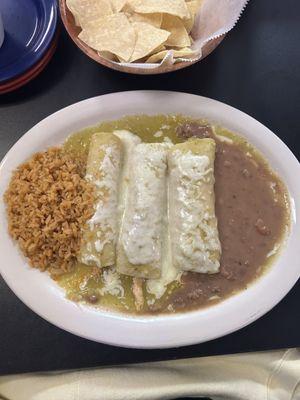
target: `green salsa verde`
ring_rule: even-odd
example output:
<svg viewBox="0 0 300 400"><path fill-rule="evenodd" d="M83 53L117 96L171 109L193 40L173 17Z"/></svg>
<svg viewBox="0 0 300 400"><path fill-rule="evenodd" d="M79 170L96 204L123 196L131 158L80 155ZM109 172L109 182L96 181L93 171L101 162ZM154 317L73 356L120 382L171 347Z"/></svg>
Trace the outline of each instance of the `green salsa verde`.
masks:
<svg viewBox="0 0 300 400"><path fill-rule="evenodd" d="M289 207L287 191L284 185L272 170L259 152L240 136L224 128L201 119L197 120L179 115L160 115L154 116L140 115L125 117L119 120L105 122L72 134L68 137L63 146L64 150L74 157L86 160L88 153L91 136L96 132L112 132L116 130L127 130L138 135L145 142L167 142L178 143L187 139L178 135L178 127L190 124L206 127L211 137L215 139L217 146L215 169L216 212L222 249L221 268L218 274L209 275L188 272L183 274L180 282L176 281L169 284L164 295L158 299L147 291L143 283L144 305L137 311L135 297L132 290L133 278L115 273L111 277L108 273L109 268L99 268L78 263L72 271L57 278L58 283L65 289L68 298L75 301L90 303L101 308L112 309L128 313L164 313L189 310L208 306L220 301L244 289L262 274L271 263L278 252L289 225ZM104 291L104 280L117 278L121 288L117 296ZM256 223L263 217L269 231L268 235L261 234ZM255 203L248 199L250 193L255 193Z"/></svg>

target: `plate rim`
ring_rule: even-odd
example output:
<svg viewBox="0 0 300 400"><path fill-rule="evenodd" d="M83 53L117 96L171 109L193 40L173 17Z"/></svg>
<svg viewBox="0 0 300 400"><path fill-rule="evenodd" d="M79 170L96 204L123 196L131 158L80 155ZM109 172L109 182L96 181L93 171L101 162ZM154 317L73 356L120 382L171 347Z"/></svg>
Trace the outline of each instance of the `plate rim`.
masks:
<svg viewBox="0 0 300 400"><path fill-rule="evenodd" d="M220 337L240 329L254 321L274 307L288 293L298 280L300 273L300 260L290 267L289 275L283 276L271 299L262 299L261 303L246 313L241 305L249 303L249 299L260 285L260 291L265 290L270 292L269 282L276 286L277 279L274 268L282 257L282 253L267 273L245 291L233 296L214 306L201 310L172 315L139 317L114 312L98 311L89 307L76 305L63 297L62 291L57 288L53 292L55 298L60 299L56 305L63 299L63 304L68 304L67 308L71 319L67 321L60 318L49 309L40 307L40 303L32 303L32 297L20 292L20 285L12 281L8 270L0 263L0 271L4 279L13 292L32 310L46 320L64 330L85 338L107 344L135 348L169 348L200 343ZM239 110L219 101L196 95L178 92L156 91L129 91L114 93L98 96L75 103L52 114L41 121L25 133L8 152L0 164L0 193L4 192L3 181L3 171L8 161L12 159L15 152L22 148L27 143L34 142L40 129L51 125L52 120L63 120L62 116L69 113L75 116L86 115L82 111L88 111L93 103L101 114L109 109L106 105L110 100L115 108L124 102L124 96L134 104L138 101L140 106L156 96L163 98L167 96L169 101L191 101L198 104L195 109L206 104L208 109L223 110L239 117L243 120L265 132L267 138L289 159L289 163L300 175L300 165L297 159L284 143L273 133L269 129L253 118ZM215 320L214 332L209 332L203 333L201 338L191 332L182 332L182 326L191 328L199 328L199 322L209 322L221 316L221 321ZM299 196L293 198L290 190L291 199L295 202L294 215L300 217L300 183L296 182L293 191ZM88 323L88 328L81 329L75 321L79 314L83 318L80 320ZM293 236L300 232L300 228L293 222ZM92 323L103 329L100 333L91 326ZM5 221L3 214L3 201L1 200L2 213L0 217L1 222ZM31 270L31 276L39 274L39 281L42 273ZM242 304L238 305L235 299L239 297ZM1 241L0 250L6 250ZM137 331L145 337L136 337ZM159 112L150 112L149 115L159 114ZM95 123L91 123L84 126L91 126ZM122 332L118 333L121 324ZM138 109L134 114L139 114ZM285 254L287 249L282 250Z"/></svg>

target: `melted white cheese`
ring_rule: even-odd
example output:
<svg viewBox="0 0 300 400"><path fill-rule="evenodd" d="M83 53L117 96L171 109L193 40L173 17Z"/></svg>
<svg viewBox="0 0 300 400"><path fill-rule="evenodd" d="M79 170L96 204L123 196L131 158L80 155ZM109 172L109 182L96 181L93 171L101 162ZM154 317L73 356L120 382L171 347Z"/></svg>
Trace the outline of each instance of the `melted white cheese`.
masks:
<svg viewBox="0 0 300 400"><path fill-rule="evenodd" d="M221 251L217 228L217 222L214 213L214 200L213 185L214 181L213 168L207 155L195 155L190 151L184 153L178 150L171 153L169 161L170 173L170 217L169 221L170 225L170 234L172 242L172 257L175 268L191 271L206 273L214 273L218 272L220 265L218 257L213 257Z"/></svg>
<svg viewBox="0 0 300 400"><path fill-rule="evenodd" d="M118 185L119 181L115 178L119 175L120 163L119 150L117 146L113 146L101 145L100 150L105 152L105 155L98 169L102 172L102 178L95 181L93 176L86 174L86 180L93 183L96 187L97 193L102 196L106 191L107 193L105 200L101 197L96 206L96 210L92 218L87 223L93 228L94 224L99 224L104 231L111 235L115 235L116 231L115 220L115 211L117 206L118 196Z"/></svg>
<svg viewBox="0 0 300 400"><path fill-rule="evenodd" d="M224 135L216 134L216 136L221 142L225 142L229 144L233 144L233 140L230 138Z"/></svg>
<svg viewBox="0 0 300 400"><path fill-rule="evenodd" d="M116 272L115 268L108 268L104 270L103 271L102 277L103 283L104 285L102 289L100 289L100 293L101 295L108 294L119 297L124 297L124 289L121 282L120 277L120 275Z"/></svg>
<svg viewBox="0 0 300 400"><path fill-rule="evenodd" d="M169 207L167 206L167 212L166 218L164 222L163 231L162 246L162 266L161 277L157 279L148 279L146 282L146 288L148 292L154 295L157 300L162 297L166 291L168 284L176 280L180 280L182 272L175 268L172 262L171 251L171 244L169 232L169 223L168 225L169 217ZM167 205L169 204L169 184L167 184ZM150 302L148 300L148 305L151 305L151 299Z"/></svg>
<svg viewBox="0 0 300 400"><path fill-rule="evenodd" d="M85 179L95 185L96 189L97 201L95 205L95 211L93 216L88 222L89 229L94 233L96 239L94 244L88 243L86 250L82 252L81 261L87 264L95 264L101 268L101 257L94 253L95 252L100 254L106 244L115 244L117 235L117 222L116 213L118 202L118 194L119 178L121 159L120 148L115 144L102 144L98 149L105 154L98 167L98 160L92 160L97 166L97 172L92 174L87 173Z"/></svg>
<svg viewBox="0 0 300 400"><path fill-rule="evenodd" d="M125 205L125 201L127 194L128 181L129 163L129 157L134 147L141 142L140 138L134 134L128 131L124 130L117 130L113 132L121 141L123 145L123 163L122 167L120 180L119 184L118 199L118 217L117 224L119 230L120 224L120 220L122 216L124 209ZM120 278L120 274L114 268L110 268L103 271L103 282L104 286L101 290L101 294L109 293L110 294L119 297L124 297L124 289L121 282ZM99 246L99 250L101 245L96 241L95 246Z"/></svg>
<svg viewBox="0 0 300 400"><path fill-rule="evenodd" d="M161 257L161 246L163 219L166 213L166 180L167 158L167 151L169 144L140 144L134 148L131 160L130 177L127 202L122 225L120 240L129 262L135 265L143 264L160 263Z"/></svg>
<svg viewBox="0 0 300 400"><path fill-rule="evenodd" d="M113 133L120 139L123 145L123 166L121 174L120 182L119 195L118 214L119 224L120 226L122 216L123 216L127 194L129 175L129 159L132 152L135 147L141 142L141 138L127 130L115 130Z"/></svg>
<svg viewBox="0 0 300 400"><path fill-rule="evenodd" d="M120 238L129 262L135 265L157 263L161 269L161 277L157 279L147 279L145 288L158 299L162 297L170 283L181 278L183 270L214 273L218 271L220 262L211 260L211 252L220 250L220 246L215 217L206 206L208 197L202 193L201 185L210 186L213 194L213 170L208 157L178 151L172 152L170 183L166 179L167 161L167 151L171 146L169 137L164 139L168 143L158 144L144 144L139 137L128 131L121 130L112 132L122 141L124 154L120 182L112 178L115 173L116 161L113 148L108 150L101 166L106 172L104 178L96 182L98 191L110 192L110 207L101 207L99 203L90 224L102 224L106 233L105 239L95 241L95 247L98 252L102 252L104 244L116 236L116 231L121 230ZM124 297L124 289L118 273L113 267L103 270L103 287L100 294L108 293L118 297ZM169 186L171 186L171 195L169 196ZM116 207L118 211L118 218L116 219ZM180 270L179 265L185 267Z"/></svg>
<svg viewBox="0 0 300 400"><path fill-rule="evenodd" d="M158 138L162 136L163 136L163 132L160 130L156 132L153 134L153 136Z"/></svg>

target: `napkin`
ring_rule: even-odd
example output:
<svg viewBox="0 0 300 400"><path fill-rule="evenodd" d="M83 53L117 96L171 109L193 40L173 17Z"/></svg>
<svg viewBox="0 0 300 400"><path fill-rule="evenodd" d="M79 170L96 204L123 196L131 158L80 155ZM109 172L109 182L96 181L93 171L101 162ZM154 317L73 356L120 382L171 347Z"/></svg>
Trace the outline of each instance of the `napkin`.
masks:
<svg viewBox="0 0 300 400"><path fill-rule="evenodd" d="M0 378L0 397L9 400L146 400L173 399L183 397L209 397L214 400L300 400L300 349L294 349L275 351L189 359L101 368L71 372L29 374L21 375L5 376Z"/></svg>
<svg viewBox="0 0 300 400"><path fill-rule="evenodd" d="M249 0L203 0L200 10L196 17L193 29L191 33L194 40L192 48L198 52L196 57L186 59L184 58L177 58L175 62L184 61L192 62L201 58L203 46L211 40L219 37L229 32L235 26L239 19ZM175 61L172 55L172 51L169 51L160 64L120 63L123 65L130 68L140 68L159 69L163 66L173 64Z"/></svg>

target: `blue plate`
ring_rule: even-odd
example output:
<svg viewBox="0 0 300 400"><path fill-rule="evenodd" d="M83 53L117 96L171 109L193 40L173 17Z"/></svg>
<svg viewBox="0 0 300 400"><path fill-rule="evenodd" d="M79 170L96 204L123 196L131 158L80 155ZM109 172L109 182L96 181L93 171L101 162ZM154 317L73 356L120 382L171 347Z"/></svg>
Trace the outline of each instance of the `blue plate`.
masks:
<svg viewBox="0 0 300 400"><path fill-rule="evenodd" d="M43 55L48 48L55 34L57 22L57 4L56 0L0 0L0 11L2 16L5 33L4 41L0 51L0 83L13 78L23 73L35 64Z"/></svg>

